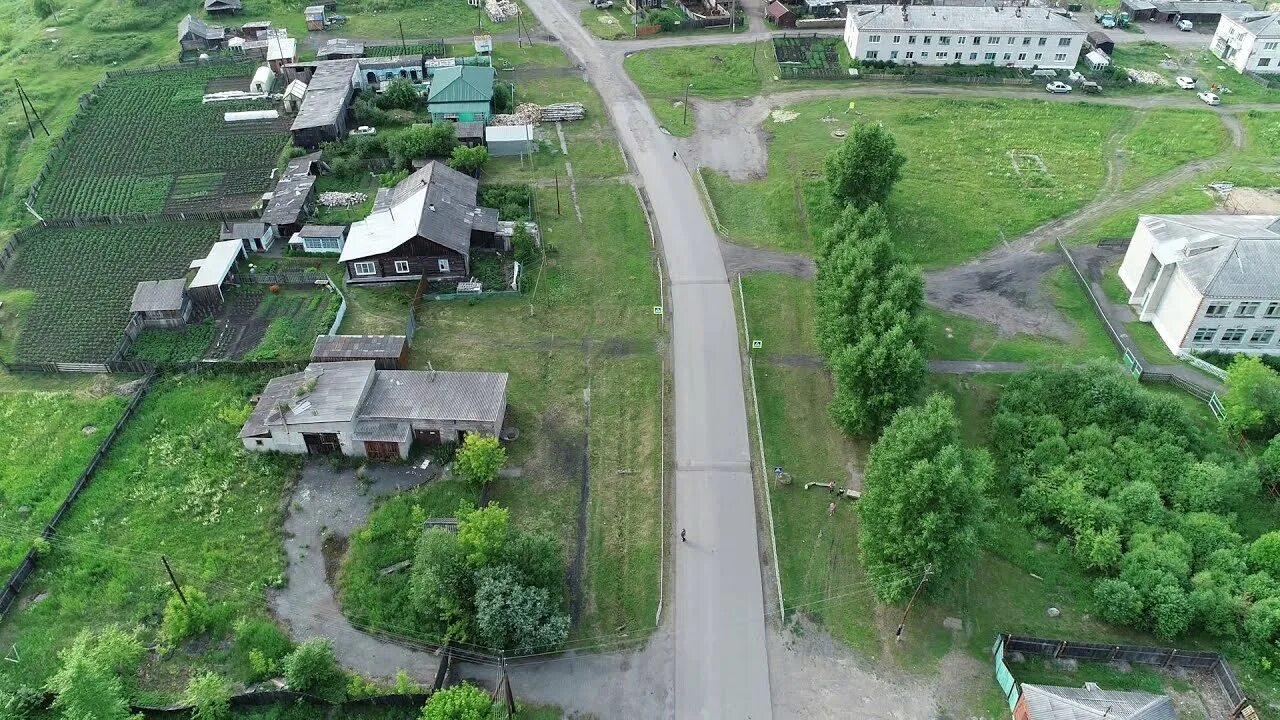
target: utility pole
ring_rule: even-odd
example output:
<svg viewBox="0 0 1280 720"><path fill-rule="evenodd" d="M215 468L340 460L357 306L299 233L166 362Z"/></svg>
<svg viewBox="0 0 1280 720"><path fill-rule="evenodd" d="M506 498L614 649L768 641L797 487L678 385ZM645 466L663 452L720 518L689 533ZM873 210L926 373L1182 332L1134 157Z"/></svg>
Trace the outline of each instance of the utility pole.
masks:
<svg viewBox="0 0 1280 720"><path fill-rule="evenodd" d="M33 140L35 136L30 117L27 109L48 137L50 133L44 124L38 112L35 108L29 96L16 77L15 82L20 101L23 106L24 118L26 118L28 129Z"/></svg>
<svg viewBox="0 0 1280 720"><path fill-rule="evenodd" d="M899 643L902 641L902 636L906 620L911 609L915 601L925 586L931 574L932 565L930 563L926 565L924 573L905 610L901 621L895 634L895 641Z"/></svg>
<svg viewBox="0 0 1280 720"><path fill-rule="evenodd" d="M685 89L684 99L682 107L682 124L687 124L687 114L689 90L692 88L692 83L688 83Z"/></svg>
<svg viewBox="0 0 1280 720"><path fill-rule="evenodd" d="M516 709L509 676L507 669L505 657L505 651L500 656L501 677L491 697L491 702L499 702L499 695L503 696L501 700L506 710L506 718L509 720L514 720Z"/></svg>
<svg viewBox="0 0 1280 720"><path fill-rule="evenodd" d="M560 195L559 191L558 178L558 166L555 170L555 187L557 210L557 216L559 217L561 213Z"/></svg>
<svg viewBox="0 0 1280 720"><path fill-rule="evenodd" d="M407 55L407 46L404 33L402 21L398 21L399 31L402 43L402 52Z"/></svg>
<svg viewBox="0 0 1280 720"><path fill-rule="evenodd" d="M166 556L162 555L161 558L170 579L178 595L184 606L188 604L187 600L171 568Z"/></svg>

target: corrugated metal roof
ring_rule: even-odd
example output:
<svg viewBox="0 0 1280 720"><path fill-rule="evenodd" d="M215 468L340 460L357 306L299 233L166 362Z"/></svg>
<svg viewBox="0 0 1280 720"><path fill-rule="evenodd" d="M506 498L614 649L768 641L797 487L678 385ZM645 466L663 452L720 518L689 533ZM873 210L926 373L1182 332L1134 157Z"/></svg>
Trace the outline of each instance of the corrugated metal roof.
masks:
<svg viewBox="0 0 1280 720"><path fill-rule="evenodd" d="M347 226L339 225L329 225L307 224L302 226L298 234L303 237L342 237L347 232Z"/></svg>
<svg viewBox="0 0 1280 720"><path fill-rule="evenodd" d="M362 400L376 373L373 361L350 361L352 362L312 363L304 372L291 374L270 380L240 434L240 438L265 434L270 428L311 423L340 423L354 421ZM288 404L288 409L281 413L281 404ZM315 385L307 390L313 380Z"/></svg>
<svg viewBox="0 0 1280 720"><path fill-rule="evenodd" d="M178 37L180 41L188 35L206 40L222 40L225 36L225 28L220 26L211 26L189 14L180 21L178 28Z"/></svg>
<svg viewBox="0 0 1280 720"><path fill-rule="evenodd" d="M361 420L356 423L354 433L356 439L363 441L406 442L409 438L411 427L410 423L397 421L379 421Z"/></svg>
<svg viewBox="0 0 1280 720"><path fill-rule="evenodd" d="M291 131L335 125L346 108L347 102L354 90L353 79L358 67L357 61L353 59L319 61L310 80L298 113L291 127Z"/></svg>
<svg viewBox="0 0 1280 720"><path fill-rule="evenodd" d="M1256 297L1267 298L1280 295L1280 217L1267 215L1154 215L1140 217L1139 222L1151 235L1155 242L1153 253L1163 263L1175 263L1178 269L1198 291L1207 296L1220 297Z"/></svg>
<svg viewBox="0 0 1280 720"><path fill-rule="evenodd" d="M375 201L373 212L365 219L352 224L340 258L344 262L387 253L417 235L469 257L472 223L478 185L476 180L437 161L432 161L399 183L388 193L380 192Z"/></svg>
<svg viewBox="0 0 1280 720"><path fill-rule="evenodd" d="M1034 685L1023 683L1021 687L1031 720L1098 720L1102 718L1109 720L1177 720L1172 700L1165 696L1141 692L1110 691L1094 688L1076 688Z"/></svg>
<svg viewBox="0 0 1280 720"><path fill-rule="evenodd" d="M1167 14L1237 14L1254 11L1253 6L1245 3L1209 0L1156 0L1154 4L1159 12Z"/></svg>
<svg viewBox="0 0 1280 720"><path fill-rule="evenodd" d="M176 311L182 308L186 282L184 278L139 282L132 297L130 312Z"/></svg>
<svg viewBox="0 0 1280 720"><path fill-rule="evenodd" d="M443 420L482 422L499 422L505 411L505 400L508 377L507 373L383 370L378 372L374 384L360 413L363 418Z"/></svg>
<svg viewBox="0 0 1280 720"><path fill-rule="evenodd" d="M223 240L215 243L205 258L196 260L191 263L191 268L198 268L196 275L192 280L189 287L195 288L204 287L214 287L221 284L234 264L243 255L243 247L240 240Z"/></svg>
<svg viewBox="0 0 1280 720"><path fill-rule="evenodd" d="M355 41L343 38L335 38L327 41L323 48L318 51L317 56L322 59L332 55L351 55L356 56L363 55L365 51L365 44L361 41Z"/></svg>
<svg viewBox="0 0 1280 720"><path fill-rule="evenodd" d="M289 225L297 222L308 199L314 189L315 179L311 172L313 164L320 161L322 153L316 152L290 160L285 169L263 214L263 222L274 225Z"/></svg>
<svg viewBox="0 0 1280 720"><path fill-rule="evenodd" d="M407 343L407 337L403 335L321 335L316 338L311 356L313 360L333 358L342 359L375 359L398 358L404 350Z"/></svg>
<svg viewBox="0 0 1280 720"><path fill-rule="evenodd" d="M433 75L427 99L428 103L457 103L478 102L489 103L493 96L493 85L496 74L492 67L456 65L437 70Z"/></svg>
<svg viewBox="0 0 1280 720"><path fill-rule="evenodd" d="M1243 27L1256 36L1269 38L1280 37L1280 13L1270 12L1247 12L1235 18Z"/></svg>
<svg viewBox="0 0 1280 720"><path fill-rule="evenodd" d="M204 0L204 9L207 11L230 10L238 10L243 8L241 0Z"/></svg>
<svg viewBox="0 0 1280 720"><path fill-rule="evenodd" d="M1073 34L1085 35L1086 30L1074 21L1045 8L1023 8L1019 13L1013 8L958 6L912 6L904 8L893 6L882 6L882 11L849 16L861 31L932 31L957 34L997 32Z"/></svg>

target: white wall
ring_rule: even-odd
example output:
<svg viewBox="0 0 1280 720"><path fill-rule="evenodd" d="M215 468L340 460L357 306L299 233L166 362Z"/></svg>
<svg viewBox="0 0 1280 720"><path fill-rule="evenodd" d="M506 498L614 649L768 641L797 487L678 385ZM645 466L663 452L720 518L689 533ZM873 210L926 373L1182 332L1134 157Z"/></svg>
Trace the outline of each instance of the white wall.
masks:
<svg viewBox="0 0 1280 720"><path fill-rule="evenodd" d="M1193 323L1196 316L1202 312L1201 304L1204 298L1187 279L1181 271L1174 268L1169 268L1165 271L1170 273L1169 282L1163 296L1154 307L1151 323L1170 351L1175 353L1190 341Z"/></svg>
<svg viewBox="0 0 1280 720"><path fill-rule="evenodd" d="M1131 294L1136 294L1141 290L1138 286L1146 269L1153 245L1153 239L1148 230L1140 223L1136 228L1119 270L1119 277Z"/></svg>
<svg viewBox="0 0 1280 720"><path fill-rule="evenodd" d="M1248 71L1265 74L1273 74L1280 73L1280 38L1269 38L1259 39L1231 17L1222 16L1209 47L1221 60L1231 47L1231 56L1224 61L1238 72Z"/></svg>
<svg viewBox="0 0 1280 720"><path fill-rule="evenodd" d="M1068 69L1075 67L1085 38L1085 32L1065 33L1006 31L995 32L945 31L914 31L900 30L884 31L858 28L852 14L847 21L844 35L846 44L852 57L858 60L894 61L900 64L937 65L953 64L1011 66L1027 68ZM1061 39L1067 39L1068 45L1058 45ZM978 45L973 43L975 37L979 39ZM998 39L997 43L990 42L993 37ZM1038 44L1041 39L1046 40L1044 45Z"/></svg>

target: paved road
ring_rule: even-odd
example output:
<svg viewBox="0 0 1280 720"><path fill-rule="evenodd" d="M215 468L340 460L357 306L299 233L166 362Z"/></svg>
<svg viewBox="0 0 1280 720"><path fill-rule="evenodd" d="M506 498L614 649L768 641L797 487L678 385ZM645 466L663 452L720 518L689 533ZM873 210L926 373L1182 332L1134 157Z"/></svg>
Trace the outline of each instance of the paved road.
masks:
<svg viewBox="0 0 1280 720"><path fill-rule="evenodd" d="M675 412L675 521L671 536L675 548L674 621L675 718L772 718L771 695L766 651L762 580L737 329L730 290L714 230L704 212L688 168L672 158L673 148L639 92L617 62L582 28L575 15L554 0L528 0L528 6L583 67L602 96L655 209L670 284ZM687 529L688 543L674 539L680 528Z"/></svg>

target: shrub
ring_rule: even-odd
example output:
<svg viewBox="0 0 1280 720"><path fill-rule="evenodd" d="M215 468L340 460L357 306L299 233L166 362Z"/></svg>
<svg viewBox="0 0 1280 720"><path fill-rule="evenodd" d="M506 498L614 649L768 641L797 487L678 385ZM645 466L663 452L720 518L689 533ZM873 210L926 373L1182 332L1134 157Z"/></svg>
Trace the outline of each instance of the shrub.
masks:
<svg viewBox="0 0 1280 720"><path fill-rule="evenodd" d="M25 720L35 716L36 712L42 708L45 702L45 692L38 688L26 685L16 685L0 690L0 717L13 720Z"/></svg>
<svg viewBox="0 0 1280 720"><path fill-rule="evenodd" d="M289 689L300 692L305 692L332 699L341 695L344 687L343 674L338 665L331 641L323 637L315 637L307 640L296 647L283 661L283 674Z"/></svg>
<svg viewBox="0 0 1280 720"><path fill-rule="evenodd" d="M166 644L172 647L211 628L215 620L215 612L204 592L190 587L183 587L186 603L176 593L170 596L163 611L162 634Z"/></svg>
<svg viewBox="0 0 1280 720"><path fill-rule="evenodd" d="M1228 370L1225 394L1221 397L1225 413L1223 425L1228 432L1243 435L1255 441L1268 441L1280 433L1280 375L1265 365L1260 358L1241 355L1232 362Z"/></svg>
<svg viewBox="0 0 1280 720"><path fill-rule="evenodd" d="M1245 620L1245 632L1251 641L1259 645L1268 644L1280 637L1280 598L1272 597L1260 601L1252 605L1247 612Z"/></svg>
<svg viewBox="0 0 1280 720"><path fill-rule="evenodd" d="M374 102L377 107L383 110L400 109L412 111L422 106L422 99L417 90L409 80L402 78L396 78L389 83L376 98Z"/></svg>
<svg viewBox="0 0 1280 720"><path fill-rule="evenodd" d="M1192 606L1185 592L1177 585L1161 585L1149 594L1149 611L1152 629L1158 637L1168 640L1174 639L1185 633L1193 618Z"/></svg>
<svg viewBox="0 0 1280 720"><path fill-rule="evenodd" d="M473 685L465 683L452 687L443 689L432 694L422 712L421 720L491 720L493 704L487 692Z"/></svg>
<svg viewBox="0 0 1280 720"><path fill-rule="evenodd" d="M532 266L537 260L536 246L533 235L525 223L517 223L512 234L512 247L514 255L517 261L527 268Z"/></svg>
<svg viewBox="0 0 1280 720"><path fill-rule="evenodd" d="M390 114L377 106L374 102L366 98L357 98L353 104L353 113L358 124L377 127L392 124L392 119Z"/></svg>
<svg viewBox="0 0 1280 720"><path fill-rule="evenodd" d="M1280 531L1272 531L1261 536L1252 543L1249 549L1249 563L1254 570L1267 572L1273 578L1280 577Z"/></svg>
<svg viewBox="0 0 1280 720"><path fill-rule="evenodd" d="M470 175L476 175L483 167L489 158L489 154L487 148L480 146L471 147L460 145L452 149L448 164L451 168Z"/></svg>
<svg viewBox="0 0 1280 720"><path fill-rule="evenodd" d="M253 680L260 680L277 675L280 670L280 663L293 649L293 645L286 633L273 622L264 618L245 618L236 623L234 630L233 656L243 672Z"/></svg>
<svg viewBox="0 0 1280 720"><path fill-rule="evenodd" d="M494 184L480 186L478 194L478 205L498 209L501 219L513 221L532 221L531 213L532 193L531 188L527 185Z"/></svg>
<svg viewBox="0 0 1280 720"><path fill-rule="evenodd" d="M232 695L231 685L215 672L204 672L193 677L189 680L184 696L184 702L193 706L192 720L224 720L230 716L230 699Z"/></svg>
<svg viewBox="0 0 1280 720"><path fill-rule="evenodd" d="M501 114L511 113L515 111L515 105L511 85L506 82L494 82L492 103L493 103L493 112Z"/></svg>
<svg viewBox="0 0 1280 720"><path fill-rule="evenodd" d="M1131 585L1121 580L1113 578L1106 578L1096 583L1093 591L1096 615L1107 622L1131 626L1137 624L1142 615L1143 599L1140 593Z"/></svg>
<svg viewBox="0 0 1280 720"><path fill-rule="evenodd" d="M469 433L455 456L454 471L469 484L480 488L496 479L506 460L506 453L496 437Z"/></svg>

